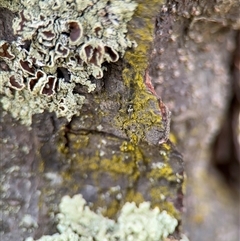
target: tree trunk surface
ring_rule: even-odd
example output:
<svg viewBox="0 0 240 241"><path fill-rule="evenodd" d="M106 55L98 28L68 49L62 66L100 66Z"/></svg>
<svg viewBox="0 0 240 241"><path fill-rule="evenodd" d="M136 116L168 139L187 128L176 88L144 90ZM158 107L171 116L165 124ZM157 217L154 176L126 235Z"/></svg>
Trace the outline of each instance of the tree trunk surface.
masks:
<svg viewBox="0 0 240 241"><path fill-rule="evenodd" d="M165 2L137 0L138 6L128 26L128 37L139 45L135 48L130 49L115 63L107 63L103 78L99 80L91 79L97 86L94 92L89 93L83 88L76 88L75 92L84 95L86 99L78 116L74 116L70 122L63 118L57 118L55 114L46 112L34 115L31 128L20 123L1 107L1 145L0 206L1 212L0 235L2 241L10 241L23 240L30 236L36 238L57 232L54 214L58 213L58 204L64 195L72 196L80 193L95 212L102 207L103 215L116 220L118 212L127 201L139 204L144 201L150 201L152 207L158 207L178 219L179 227L169 239L178 240L183 232L193 241L212 240L221 241L230 240L235 241L239 240L239 171L240 155L239 151L240 55L240 2L236 0L218 1L170 1ZM13 33L11 22L18 13L8 1L0 1L0 39L10 43L18 39ZM26 215L30 215L33 221L30 225L23 222ZM5 62L0 57L0 71L6 71ZM170 135L167 127L171 118ZM171 112L171 117L166 113L167 107ZM165 166L159 169L153 168L159 165Z"/></svg>

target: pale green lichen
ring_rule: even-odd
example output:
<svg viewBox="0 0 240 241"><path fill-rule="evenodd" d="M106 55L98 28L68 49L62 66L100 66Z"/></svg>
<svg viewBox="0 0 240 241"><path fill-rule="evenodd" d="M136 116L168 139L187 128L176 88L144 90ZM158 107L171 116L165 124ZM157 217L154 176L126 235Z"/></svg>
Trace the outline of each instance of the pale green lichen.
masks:
<svg viewBox="0 0 240 241"><path fill-rule="evenodd" d="M159 212L161 211L157 208L151 209L149 202L143 202L137 207L135 203L125 203L119 214L117 221L112 220L102 216L101 214L97 214L90 210L85 201L81 195L76 195L71 198L68 196L63 197L59 206L60 212L57 216L59 223L57 226L59 233L49 236L44 236L37 241L94 241L160 241L167 237L169 234L173 233L178 223L176 219L168 215L166 211ZM33 241L33 238L29 238L25 241Z"/></svg>
<svg viewBox="0 0 240 241"><path fill-rule="evenodd" d="M20 0L0 0L0 7L9 9L10 10L14 12L18 11L19 8L21 4L20 5Z"/></svg>
<svg viewBox="0 0 240 241"><path fill-rule="evenodd" d="M106 0L67 0L63 1L55 0L21 0L18 17L14 18L13 25L14 33L19 36L18 40L11 43L0 40L0 57L5 63L5 71L1 71L0 76L0 94L4 96L1 100L4 109L10 112L15 118L20 119L23 124L30 125L32 120L32 115L45 111L55 111L58 117L66 117L69 121L72 116L79 113L85 97L74 92L74 88L78 85L86 86L88 92L92 92L95 88L95 84L90 81L91 76L99 79L103 77L103 73L106 69L102 65L105 61L110 62L116 62L124 53L127 47L132 47L132 42L126 38L127 28L127 23L131 18L135 9L137 4L130 0L114 0L110 1Z"/></svg>

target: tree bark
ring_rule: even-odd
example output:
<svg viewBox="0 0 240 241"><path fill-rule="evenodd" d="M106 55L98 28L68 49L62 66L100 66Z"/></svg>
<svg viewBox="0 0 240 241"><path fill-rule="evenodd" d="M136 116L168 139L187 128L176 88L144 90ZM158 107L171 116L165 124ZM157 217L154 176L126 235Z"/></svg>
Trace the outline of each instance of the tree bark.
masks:
<svg viewBox="0 0 240 241"><path fill-rule="evenodd" d="M234 142L231 146L234 153L238 149L237 132L237 119L239 115L239 57L234 57L240 45L239 40L240 19L239 14L240 5L238 1L213 2L168 1L164 4L159 1L147 1L138 0L138 7L128 26L128 36L137 42L138 46L127 51L122 59L114 63L106 64L107 70L101 80L91 79L97 86L96 91L89 93L80 87L75 89L76 93L82 94L87 98L79 116L74 116L70 122L63 118L57 118L55 114L46 112L35 115L30 129L16 121L10 114L1 109L1 171L0 184L2 218L1 229L1 240L6 241L22 240L29 236L38 238L44 234L56 233L54 214L58 212L58 205L62 196L81 193L94 210L101 208L107 217L116 218L119 210L127 201L139 204L144 201L150 201L152 206L165 210L179 220L179 227L171 237L179 241L181 233L187 232L191 240L237 240L238 230L237 204L238 200L236 192L229 192L229 188L214 168L208 169L213 159L217 164L219 159L212 157L220 150L211 148L220 129L231 99L235 97L234 120L230 127ZM4 0L2 8L0 2L0 40L11 42L16 40L10 23L17 13L14 9L7 9ZM188 177L185 208L183 208L184 179L185 173L183 158L186 164L186 170ZM239 169L239 153L232 160L226 162L229 168L234 167ZM167 141L169 120L168 109L172 111L170 137ZM29 226L23 221L26 214L30 215L33 221ZM237 184L236 171L230 171L228 176ZM4 61L0 59L0 70L5 72ZM156 169L157 164L165 167ZM233 90L231 82L236 83Z"/></svg>

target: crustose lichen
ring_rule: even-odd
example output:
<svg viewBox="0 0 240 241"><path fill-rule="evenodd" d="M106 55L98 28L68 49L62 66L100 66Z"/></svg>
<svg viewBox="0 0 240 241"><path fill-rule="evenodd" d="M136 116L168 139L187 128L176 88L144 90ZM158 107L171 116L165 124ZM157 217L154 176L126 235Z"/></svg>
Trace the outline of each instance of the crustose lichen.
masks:
<svg viewBox="0 0 240 241"><path fill-rule="evenodd" d="M0 40L0 57L4 62L4 67L0 74L0 93L2 96L1 100L3 108L11 113L15 118L20 119L22 123L30 126L33 114L40 113L46 110L51 112L55 111L58 117L66 117L69 121L73 115L78 114L84 101L85 97L74 92L74 88L78 85L82 85L87 87L88 92L92 92L95 88L95 84L90 81L91 75L96 79L102 79L105 68L101 65L105 62L116 62L124 53L127 47L132 47L132 42L126 38L127 27L127 23L131 18L136 7L136 3L130 0L60 0L21 0L22 8L13 22L13 27L14 33L19 37L17 41L10 43L6 41Z"/></svg>

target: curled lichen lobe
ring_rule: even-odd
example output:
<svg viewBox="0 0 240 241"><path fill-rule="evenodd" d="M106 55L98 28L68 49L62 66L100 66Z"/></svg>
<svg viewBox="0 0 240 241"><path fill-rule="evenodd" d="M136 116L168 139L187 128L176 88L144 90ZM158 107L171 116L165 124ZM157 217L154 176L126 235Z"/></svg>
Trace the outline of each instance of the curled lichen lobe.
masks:
<svg viewBox="0 0 240 241"><path fill-rule="evenodd" d="M9 101L18 101L13 93L7 89L12 89L19 92L17 96L24 96L27 102L22 104L28 106L25 108L29 113L29 117L33 114L42 112L44 110L55 111L58 117L64 116L70 119L73 115L78 113L85 97L72 92L76 85L85 85L90 93L96 87L90 80L91 76L101 80L105 68L101 67L105 61L110 62L116 62L124 53L127 47L132 46L132 42L126 38L127 29L126 24L131 18L136 5L133 1L121 1L115 0L111 1L103 0L97 1L95 0L77 1L69 0L64 1L54 0L43 1L31 0L21 0L22 7L19 11L18 15L13 21L13 25L14 34L18 36L18 40L11 43L0 40L0 58L4 60L8 66L10 70L0 74L2 94L6 96L2 100L3 108L11 112L17 111L5 102ZM19 119L22 119L23 123L27 124L31 123L31 120L26 120L26 117L19 115ZM38 102L39 109L33 104L34 108L30 108L29 102ZM60 102L65 108L59 108ZM65 107L70 104L69 108Z"/></svg>

